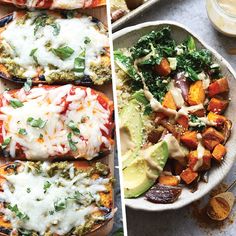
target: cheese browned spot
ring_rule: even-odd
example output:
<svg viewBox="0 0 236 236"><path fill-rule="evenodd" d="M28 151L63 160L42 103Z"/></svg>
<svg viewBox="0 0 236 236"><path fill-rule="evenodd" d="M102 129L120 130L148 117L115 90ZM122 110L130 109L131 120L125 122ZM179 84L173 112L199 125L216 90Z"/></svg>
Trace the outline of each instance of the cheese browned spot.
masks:
<svg viewBox="0 0 236 236"><path fill-rule="evenodd" d="M98 97L99 95L89 88L75 87L71 85L56 87L35 87L31 89L29 93L26 93L23 88L15 93L13 98L10 92L4 92L2 96L2 105L0 108L0 118L3 122L1 129L3 140L11 139L10 143L5 149L10 152L10 156L14 158L16 155L17 146L22 149L27 159L32 160L45 160L51 157L65 155L72 152L75 158L83 158L90 160L99 155L102 146L107 150L111 150L110 137L110 131L112 111L108 102L106 107L100 103ZM11 104L10 101L18 101L18 103ZM19 103L21 107L13 107L18 104Z"/></svg>

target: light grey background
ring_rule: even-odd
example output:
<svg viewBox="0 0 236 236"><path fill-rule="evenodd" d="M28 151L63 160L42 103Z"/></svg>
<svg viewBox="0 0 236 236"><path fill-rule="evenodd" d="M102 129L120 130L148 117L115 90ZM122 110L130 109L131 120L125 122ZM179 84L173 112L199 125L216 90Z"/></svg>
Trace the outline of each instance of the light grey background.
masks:
<svg viewBox="0 0 236 236"><path fill-rule="evenodd" d="M236 69L236 55L230 55L227 53L230 48L236 48L236 39L224 36L214 30L207 16L205 5L205 0L161 0L160 2L155 4L152 8L145 12L140 16L133 20L128 22L124 27L130 26L149 21L162 20L174 20L185 25L200 36L207 43L215 49ZM199 236L212 235L216 236L221 235L226 236L231 236L236 235L236 221L230 224L227 222L220 229L216 227L201 228L195 218L192 217L191 211L191 207L188 206L180 210L157 213L153 213L141 211L137 211L127 208L128 236L135 236ZM231 183L236 177L236 164L235 164L224 183ZM233 212L235 215L236 211L236 207L234 207ZM236 187L233 192L236 194Z"/></svg>

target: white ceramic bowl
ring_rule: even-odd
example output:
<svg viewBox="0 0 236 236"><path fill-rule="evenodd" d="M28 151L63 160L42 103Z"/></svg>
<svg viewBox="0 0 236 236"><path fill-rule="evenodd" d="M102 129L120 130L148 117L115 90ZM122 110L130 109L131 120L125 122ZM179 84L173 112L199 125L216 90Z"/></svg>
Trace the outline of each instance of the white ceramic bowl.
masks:
<svg viewBox="0 0 236 236"><path fill-rule="evenodd" d="M180 42L187 38L187 36L191 35L195 38L198 48L205 48L212 52L213 56L213 60L221 66L222 72L229 80L230 88L230 97L232 100L230 104L226 113L230 120L235 124L236 120L236 73L227 61L214 50L214 49L210 47L202 40L192 32L184 26L178 23L170 21L157 21L155 22L149 22L130 27L117 32L113 36L114 50L121 48L125 48L130 47L142 36L153 30L158 30L164 26L170 26L172 30L172 34L174 39L178 42ZM156 204L146 201L143 196L135 199L125 199L125 205L134 209L139 209L149 211L156 211L171 210L180 208L189 204L194 201L198 200L209 192L221 182L226 176L229 172L234 163L236 154L236 133L233 128L230 140L226 144L228 151L222 163L218 166L211 169L209 173L209 179L208 183L200 183L197 192L192 193L186 188L184 188L181 195L177 201L171 204Z"/></svg>

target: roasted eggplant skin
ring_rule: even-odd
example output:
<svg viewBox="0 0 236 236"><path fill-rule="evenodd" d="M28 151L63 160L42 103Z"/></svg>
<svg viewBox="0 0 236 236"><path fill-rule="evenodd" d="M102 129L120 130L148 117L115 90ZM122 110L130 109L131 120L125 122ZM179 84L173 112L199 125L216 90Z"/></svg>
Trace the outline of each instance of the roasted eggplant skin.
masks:
<svg viewBox="0 0 236 236"><path fill-rule="evenodd" d="M86 86L101 85L110 82L112 77L111 72L110 49L109 47L103 47L103 53L101 56L101 63L99 68L97 67L94 68L95 73L99 79L94 79L89 75L84 75L80 77L73 79L55 79L50 82L46 81L44 73L38 76L33 78L21 78L14 75L9 72L7 68L4 64L0 63L0 78L19 84L24 84L27 79L31 79L33 85L44 84L56 84L61 85L69 83L72 83L76 85ZM0 40L1 38L1 34L12 21L14 21L14 12L5 16L0 19ZM53 12L49 10L44 13L50 16L50 15L64 19L70 19L70 13L67 11L63 11L59 13ZM91 22L95 23L96 27L102 31L108 32L107 28L101 21L96 18L91 16L87 16ZM87 15L76 14L72 17L79 18ZM28 13L25 11L21 11L16 13L22 15ZM1 40L0 45L1 47Z"/></svg>
<svg viewBox="0 0 236 236"><path fill-rule="evenodd" d="M114 105L112 101L104 94L101 92L92 89L92 93L97 95L97 98L98 102L110 112L110 115L108 121L109 123L106 124L106 126L109 131L109 133L105 135L112 147L114 144L114 139L113 141L114 135L115 124L114 121ZM50 155L49 160L66 160L64 161L70 160L74 161L73 160L77 159L75 155L71 152L68 152L68 153L64 155L51 156ZM93 159L99 159L101 158L109 155L111 151L102 145L100 151L96 157L92 158ZM18 147L16 150L16 154L17 160L21 160L23 161L27 160L25 154L22 149ZM58 85L41 85L37 87L32 87L35 88L42 88L46 90L52 90L61 86ZM3 149L0 146L0 156L1 156L7 159L11 157L9 152L7 150ZM15 97L16 95L20 90L18 89L14 89L7 92L9 93L9 94ZM88 89L86 87L78 86L72 86L71 90L72 94L73 92L76 88L80 88L80 89L84 90ZM3 105L2 102L3 94L1 94L0 97L0 107L4 106ZM4 142L3 141L2 131L0 131L0 142ZM0 121L0 130L4 122ZM78 159L82 159L84 158L80 158Z"/></svg>
<svg viewBox="0 0 236 236"><path fill-rule="evenodd" d="M113 206L113 188L111 180L106 186L107 189L106 192L100 192L101 202L101 206L96 214L100 216L103 216L106 220L97 223L93 225L89 231L85 231L82 235L90 236L99 235L99 231L106 231L106 226L107 228L109 223L112 219L114 214ZM0 166L0 191L2 191L2 187L1 187L4 182L4 175L18 174L26 162L16 161L14 162L9 162L6 164ZM15 230L13 231L12 227L10 222L4 220L4 216L2 213L0 216L0 236L8 236L12 235L17 236L23 235L21 233ZM73 164L76 169L82 171L88 171L92 168L97 164L95 162L79 161L74 161ZM104 173L95 173L91 177L95 179L102 175L107 178L111 178L111 173L109 169L108 169L107 173L103 174ZM2 201L0 204L0 208L4 207L4 203ZM64 236L64 235L60 235L54 234L56 236ZM69 233L65 235L66 236L68 236L71 234ZM35 235L40 235L36 233Z"/></svg>
<svg viewBox="0 0 236 236"><path fill-rule="evenodd" d="M52 9L52 4L54 1L56 2L57 0L43 0L33 1L36 2L34 6L27 5L27 1L25 0L0 0L0 4L2 1L2 3L13 4L20 7L24 7L40 9ZM84 4L84 6L82 8L94 8L104 6L106 5L106 0L91 0L93 1L89 4ZM68 4L70 6L64 6L54 7L57 9L64 9L66 10L71 9L69 10L81 8L81 7L76 6L76 4L73 6L72 6Z"/></svg>

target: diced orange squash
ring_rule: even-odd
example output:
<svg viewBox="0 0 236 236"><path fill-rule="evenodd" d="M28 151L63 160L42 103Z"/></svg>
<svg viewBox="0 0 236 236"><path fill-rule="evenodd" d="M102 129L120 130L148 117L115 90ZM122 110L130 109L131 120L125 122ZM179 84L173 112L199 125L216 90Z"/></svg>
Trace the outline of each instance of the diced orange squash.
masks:
<svg viewBox="0 0 236 236"><path fill-rule="evenodd" d="M183 171L180 175L181 179L187 184L191 184L198 176L198 173L193 171L189 168L188 168L184 170Z"/></svg>
<svg viewBox="0 0 236 236"><path fill-rule="evenodd" d="M171 72L170 64L169 63L167 59L165 58L163 58L161 62L160 63L160 64L155 65L154 70L158 75L162 76L166 76L170 74Z"/></svg>
<svg viewBox="0 0 236 236"><path fill-rule="evenodd" d="M227 152L226 147L221 144L218 144L214 149L212 155L214 158L215 159L220 162L221 161L222 161L226 153Z"/></svg>
<svg viewBox="0 0 236 236"><path fill-rule="evenodd" d="M203 132L202 136L202 140L204 145L208 150L212 151L215 147L217 145L223 142L224 141L224 137L222 133L221 133L215 129L211 127L207 129Z"/></svg>
<svg viewBox="0 0 236 236"><path fill-rule="evenodd" d="M196 149L198 145L197 132L195 131L188 131L186 132L182 135L180 139L183 144L190 149Z"/></svg>
<svg viewBox="0 0 236 236"><path fill-rule="evenodd" d="M204 117L205 115L205 109L201 109L196 111L191 112L191 110L189 113L198 117Z"/></svg>
<svg viewBox="0 0 236 236"><path fill-rule="evenodd" d="M224 112L228 106L229 102L225 100L221 100L216 98L212 98L209 103L208 105L208 109L207 107L208 111L209 111L213 112L217 114L221 114L224 113Z"/></svg>
<svg viewBox="0 0 236 236"><path fill-rule="evenodd" d="M180 115L176 121L177 123L183 127L183 128L188 129L189 126L188 121L188 117L184 115L181 115L181 117Z"/></svg>
<svg viewBox="0 0 236 236"><path fill-rule="evenodd" d="M208 112L210 113L207 115L208 120L213 122L217 124L218 125L220 125L224 124L224 123L227 119L225 116L219 115L215 113L212 112Z"/></svg>
<svg viewBox="0 0 236 236"><path fill-rule="evenodd" d="M170 176L172 175L168 176L162 175L159 177L159 183L164 185L171 186L178 186L179 182L180 182L179 178L175 176Z"/></svg>
<svg viewBox="0 0 236 236"><path fill-rule="evenodd" d="M202 171L209 170L211 167L211 160L212 156L210 152L211 151L206 150L205 149L204 154L201 160L198 156L198 152L196 149L195 151L191 151L188 156L188 165L191 170L196 171Z"/></svg>
<svg viewBox="0 0 236 236"><path fill-rule="evenodd" d="M188 99L188 103L191 105L196 105L204 103L205 99L205 93L203 85L203 82L201 81L197 81L191 85L189 90Z"/></svg>
<svg viewBox="0 0 236 236"><path fill-rule="evenodd" d="M214 97L216 95L223 93L230 91L229 90L228 80L226 78L222 78L220 79L219 79L209 85L208 90L208 94L210 97Z"/></svg>
<svg viewBox="0 0 236 236"><path fill-rule="evenodd" d="M182 172L186 167L187 166L183 166L180 162L176 160L172 160L173 162L173 167L175 175L180 175Z"/></svg>
<svg viewBox="0 0 236 236"><path fill-rule="evenodd" d="M163 107L175 110L177 109L177 107L175 103L174 99L170 91L168 92L167 92L164 98L162 103Z"/></svg>

